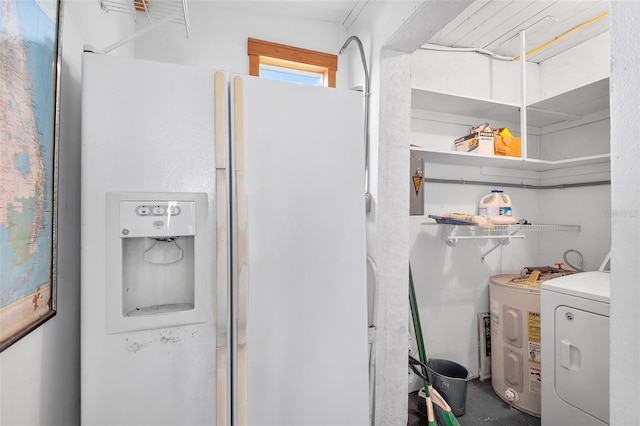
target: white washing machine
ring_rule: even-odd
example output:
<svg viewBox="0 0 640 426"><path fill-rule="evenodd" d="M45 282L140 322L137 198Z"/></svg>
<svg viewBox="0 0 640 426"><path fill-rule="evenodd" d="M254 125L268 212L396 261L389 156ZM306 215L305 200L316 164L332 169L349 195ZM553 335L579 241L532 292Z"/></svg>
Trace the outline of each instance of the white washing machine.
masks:
<svg viewBox="0 0 640 426"><path fill-rule="evenodd" d="M541 421L543 426L566 426L609 425L609 318L610 284L609 272L601 271L579 273L550 280L543 283L541 289L541 308L542 350L542 392Z"/></svg>

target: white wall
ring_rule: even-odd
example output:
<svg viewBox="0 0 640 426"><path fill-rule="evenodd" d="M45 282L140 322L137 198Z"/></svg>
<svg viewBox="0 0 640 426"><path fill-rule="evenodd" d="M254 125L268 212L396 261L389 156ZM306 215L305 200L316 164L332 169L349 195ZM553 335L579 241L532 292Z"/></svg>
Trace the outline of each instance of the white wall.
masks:
<svg viewBox="0 0 640 426"><path fill-rule="evenodd" d="M560 160L574 157L575 156L589 156L609 153L610 147L610 121L607 117L592 122L588 122L578 127L568 128L563 128L552 132L546 133L542 136L540 146L541 152L539 157L548 160Z"/></svg>
<svg viewBox="0 0 640 426"><path fill-rule="evenodd" d="M544 99L561 94L588 84L608 79L610 75L610 33L606 32L596 37L576 46L539 64L539 93L533 96L532 100ZM574 122L559 123L544 129L540 145L540 158L551 160L565 159L577 156L587 156L608 153L610 149L610 121L605 111L592 114Z"/></svg>
<svg viewBox="0 0 640 426"><path fill-rule="evenodd" d="M562 258L565 251L571 248L580 251L584 258L583 269L588 270L597 270L611 248L611 185L606 185L540 190L539 197L540 220L544 223L581 225L580 232L547 232L541 242L539 259L542 265L552 265L557 261L563 262ZM579 259L573 255L568 255L569 263L573 259Z"/></svg>
<svg viewBox="0 0 640 426"><path fill-rule="evenodd" d="M640 64L637 49L640 39L636 24L640 13L640 3L629 1L612 1L610 14L612 58L611 63L611 91L612 179L612 246L610 351L610 409L612 425L640 425L640 384L638 369L640 362L640 322L638 318L638 307L640 300L640 194L638 190L640 155L634 140L640 129L640 80L636 77Z"/></svg>
<svg viewBox="0 0 640 426"><path fill-rule="evenodd" d="M489 99L501 102L519 104L521 96L521 62L492 59L488 56L472 52L448 51L419 49L412 54L413 73L412 78L412 87L484 99ZM538 68L537 64L527 63L527 76L531 79L527 87L527 97L537 96L538 90L537 80Z"/></svg>
<svg viewBox="0 0 640 426"><path fill-rule="evenodd" d="M248 37L329 53L336 54L346 38L346 31L342 25L330 22L273 15L247 13L252 9L245 7L235 8L231 7L233 2L219 1L189 1L190 38L186 38L185 26L177 24L164 25L142 36L135 41L135 57L151 60L212 68L246 75L249 71L249 59L247 53L247 41ZM342 81L343 68L349 68L338 62L337 87L345 87ZM113 54L120 55L119 50L114 50ZM141 22L141 27L145 26L146 22Z"/></svg>
<svg viewBox="0 0 640 426"><path fill-rule="evenodd" d="M72 425L80 423L80 369L79 340L80 286L79 277L80 237L80 196L80 54L87 34L95 33L95 40L108 41L109 37L116 35L127 25L116 20L107 21L100 11L98 2L66 1L64 5L62 43L60 128L59 153L58 214L58 251L57 312L56 316L0 354L0 425Z"/></svg>
<svg viewBox="0 0 640 426"><path fill-rule="evenodd" d="M552 57L540 64L539 68L540 78L540 89L539 98L545 99L602 79L608 78L610 74L610 33L606 32L586 42L580 44L562 54Z"/></svg>

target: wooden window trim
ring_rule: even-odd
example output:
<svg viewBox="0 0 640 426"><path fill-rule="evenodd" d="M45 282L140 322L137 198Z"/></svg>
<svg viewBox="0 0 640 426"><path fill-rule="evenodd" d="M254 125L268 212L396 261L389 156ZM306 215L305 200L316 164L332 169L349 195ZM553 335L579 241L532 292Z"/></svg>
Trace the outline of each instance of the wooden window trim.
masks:
<svg viewBox="0 0 640 426"><path fill-rule="evenodd" d="M259 76L259 68L261 63L266 63L286 67L324 73L329 87L335 87L336 82L337 60L337 55L316 51L250 38L248 38L248 53L250 61L249 72L251 76Z"/></svg>

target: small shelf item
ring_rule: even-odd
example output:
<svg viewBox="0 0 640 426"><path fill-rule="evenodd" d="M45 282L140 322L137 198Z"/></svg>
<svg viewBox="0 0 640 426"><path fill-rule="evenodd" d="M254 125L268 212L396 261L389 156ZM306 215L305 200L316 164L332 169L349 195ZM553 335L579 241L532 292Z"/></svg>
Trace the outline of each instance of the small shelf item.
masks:
<svg viewBox="0 0 640 426"><path fill-rule="evenodd" d="M487 255L492 252L501 245L505 245L509 243L511 239L524 239L526 232L548 232L571 231L581 231L581 225L538 224L537 225L529 224L497 225L490 227L483 227L472 225L461 225L438 223L426 222L421 224L425 229L429 229L433 227L446 227L444 238L446 244L451 247L455 246L460 240L496 240L497 244L481 256L481 262L483 262Z"/></svg>

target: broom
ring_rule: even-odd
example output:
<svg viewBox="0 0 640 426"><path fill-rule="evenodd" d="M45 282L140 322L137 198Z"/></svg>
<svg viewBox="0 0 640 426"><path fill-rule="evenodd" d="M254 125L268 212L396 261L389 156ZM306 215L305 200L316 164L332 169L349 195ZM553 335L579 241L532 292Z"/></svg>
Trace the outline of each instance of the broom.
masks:
<svg viewBox="0 0 640 426"><path fill-rule="evenodd" d="M410 355L409 356L409 366L422 380L423 378L425 393L425 400L427 411L427 426L437 426L433 404L433 402L430 396L430 391L431 387L428 382L428 379L425 365ZM421 370L418 370L417 366L421 367Z"/></svg>
<svg viewBox="0 0 640 426"><path fill-rule="evenodd" d="M424 375L419 375L423 378L428 416L428 426L436 426L435 419L433 412L433 405L434 403L442 409L445 426L459 426L459 423L453 414L450 407L442 397L430 384L427 377L426 370L427 358L425 350L415 291L411 268L409 263L409 299L412 318L417 343L420 362L424 368Z"/></svg>

